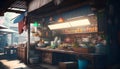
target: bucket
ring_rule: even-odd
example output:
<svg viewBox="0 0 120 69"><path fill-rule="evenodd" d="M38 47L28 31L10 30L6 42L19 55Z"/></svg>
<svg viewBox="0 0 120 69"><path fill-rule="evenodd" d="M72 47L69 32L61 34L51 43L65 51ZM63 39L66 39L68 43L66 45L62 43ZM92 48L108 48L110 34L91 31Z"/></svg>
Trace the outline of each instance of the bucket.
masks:
<svg viewBox="0 0 120 69"><path fill-rule="evenodd" d="M79 59L78 62L78 69L87 69L88 61L86 60Z"/></svg>

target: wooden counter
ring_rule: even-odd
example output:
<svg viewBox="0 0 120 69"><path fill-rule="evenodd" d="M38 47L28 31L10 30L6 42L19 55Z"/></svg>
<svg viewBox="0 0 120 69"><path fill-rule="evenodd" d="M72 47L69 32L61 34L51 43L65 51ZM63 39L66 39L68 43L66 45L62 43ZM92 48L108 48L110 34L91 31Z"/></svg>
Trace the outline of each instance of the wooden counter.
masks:
<svg viewBox="0 0 120 69"><path fill-rule="evenodd" d="M36 47L36 50L42 53L40 55L42 56L42 60L41 58L42 62L53 64L58 64L60 62L67 62L72 61L77 62L78 58L80 60L86 60L90 63L88 64L93 66L92 67L96 68L98 66L99 68L99 66L103 67L105 65L106 59L106 55L101 54L89 53L83 53L71 51L62 50L54 49L50 49L44 48Z"/></svg>
<svg viewBox="0 0 120 69"><path fill-rule="evenodd" d="M44 48L36 47L36 49L42 51L51 52L62 53L71 54L75 54L75 52L73 51L68 51L55 49L50 49Z"/></svg>
<svg viewBox="0 0 120 69"><path fill-rule="evenodd" d="M36 47L36 50L39 51L39 55L43 58L42 59L41 58L42 62L53 64L58 64L59 62L66 61L77 61L76 58L75 52L73 51L67 51L63 50L51 49L44 48Z"/></svg>
<svg viewBox="0 0 120 69"><path fill-rule="evenodd" d="M58 53L71 54L78 56L79 56L83 55L88 57L89 56L99 56L103 54L101 54L89 53L82 53L73 51L65 50L54 49L50 49L44 48L36 47L36 50L47 52L55 53L53 52Z"/></svg>

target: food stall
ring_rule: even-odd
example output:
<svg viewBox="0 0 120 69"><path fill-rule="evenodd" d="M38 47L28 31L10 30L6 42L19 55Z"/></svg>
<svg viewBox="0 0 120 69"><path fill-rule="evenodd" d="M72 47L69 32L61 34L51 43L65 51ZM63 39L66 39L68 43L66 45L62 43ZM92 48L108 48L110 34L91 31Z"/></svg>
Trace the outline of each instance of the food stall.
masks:
<svg viewBox="0 0 120 69"><path fill-rule="evenodd" d="M28 43L29 51L26 52L29 54L29 61L30 63L32 59L39 60L40 63L57 64L58 64L61 62L72 62L70 61L76 62L79 64L81 60L83 60L87 61L86 65L88 65L91 67L95 68L96 66L101 68L104 67L105 54L106 54L105 50L106 44L106 40L104 32L99 31L98 23L97 19L97 15L91 10L91 5L90 7L89 2L85 2L80 4L80 2L78 3L79 0L77 0L73 3L76 3L76 5L74 4L73 6L72 0L70 1L72 8L70 6L67 2L68 1L64 1L63 5L58 5L54 7L51 7L55 5L52 2L42 8L44 9L43 11L41 7L41 12L40 10L33 12L35 13L31 12L28 16L29 22L33 22L33 27L30 27L29 34L30 32L29 37L32 33L32 35L29 39L34 36L35 42L34 44L30 43L30 46ZM37 18L36 21L33 19L31 18ZM40 16L37 17L37 16L40 13ZM51 8L51 10L53 11L49 12ZM101 61L96 61L98 60L103 60ZM48 8L48 7L50 7L49 11ZM33 15L29 15L31 14L35 14ZM64 10L63 8L64 5ZM42 13L45 12L44 14ZM104 57L104 60L101 59L103 59ZM77 61L80 60L79 62ZM29 41L28 42L29 44Z"/></svg>
<svg viewBox="0 0 120 69"><path fill-rule="evenodd" d="M69 61L77 62L79 58L81 60L86 60L90 63L88 64L93 66L92 67L96 66L97 65L104 67L104 64L98 64L98 62L106 62L104 61L97 61L96 63L96 60L100 60L104 58L105 58L106 50L106 41L104 32L99 32L98 29L97 17L93 12L92 14L88 5L86 6L85 6L75 9L74 10L61 13L60 13L56 15L51 16L47 16L47 17L42 19L43 21L39 23L39 21L37 27L32 28L31 30L33 37L38 37L39 39L37 42L36 40L35 51L38 54L40 62L43 63L55 64L59 64L61 62L71 62ZM35 24L37 24L36 21ZM82 12L82 16L81 14ZM86 11L88 12L85 12Z"/></svg>
<svg viewBox="0 0 120 69"><path fill-rule="evenodd" d="M39 5L36 1L37 4L33 3L31 3L35 10L31 12L28 15L28 21L34 23L32 22L37 21L39 25L40 24L37 28L38 32L36 32L36 29L32 31L31 31L33 35L32 37L38 37L41 39L37 41L36 40L36 44L32 46L36 47L31 49L36 49L34 50L38 52L33 53L35 54L37 53L39 55L40 63L48 63L52 64L66 61L70 62L72 58L73 61L77 61L79 59L91 60L90 63L91 64L92 62L92 67L98 67L93 69L105 69L107 68L103 68L107 61L107 65L110 69L112 67L117 64L118 64L119 60L119 49L118 45L119 43L117 39L119 30L119 22L118 17L113 18L115 13L118 16L116 12L118 12L118 11L117 7L118 7L117 3L115 2L103 0L69 0L69 2L66 0L50 0L50 3L47 2L47 5L40 7L40 6L44 4ZM90 9L94 14L91 16L95 16L96 23L94 23L94 18L92 23L91 21L91 17L90 12L87 11L85 7L82 7L85 5L90 5ZM85 19L87 22L89 19L90 23L86 22L85 23L89 25L85 26L76 26L79 24L75 21L81 20L82 19L87 18L88 20ZM117 11L113 12L110 11L116 10L117 10ZM31 47L29 44L28 45L28 47ZM81 11L80 8L83 8ZM106 46L108 50L106 50ZM37 6L37 7L35 6L36 4ZM112 8L115 7L115 9ZM65 60L62 59L65 58ZM105 44L107 43L108 45ZM107 38L107 42L106 40ZM68 55L69 53L69 57ZM107 58L106 56L107 54Z"/></svg>

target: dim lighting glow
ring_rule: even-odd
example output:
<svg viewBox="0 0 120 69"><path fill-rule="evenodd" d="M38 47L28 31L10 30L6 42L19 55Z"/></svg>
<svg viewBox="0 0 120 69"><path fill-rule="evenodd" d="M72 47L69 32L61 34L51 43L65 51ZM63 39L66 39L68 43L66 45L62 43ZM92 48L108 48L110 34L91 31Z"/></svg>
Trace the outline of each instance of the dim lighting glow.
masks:
<svg viewBox="0 0 120 69"><path fill-rule="evenodd" d="M52 25L48 25L48 26L51 30L58 29L69 28L70 26L71 25L67 22L63 23L61 23Z"/></svg>
<svg viewBox="0 0 120 69"><path fill-rule="evenodd" d="M26 11L26 9L16 8L9 8L7 9L13 10L22 11Z"/></svg>
<svg viewBox="0 0 120 69"><path fill-rule="evenodd" d="M90 25L90 23L88 19L84 19L80 20L76 20L67 22L61 23L50 25L47 26L52 30L61 29L74 27L85 26Z"/></svg>
<svg viewBox="0 0 120 69"><path fill-rule="evenodd" d="M90 23L88 19L81 19L83 20L79 20L71 21L70 23L72 27L83 26L90 25Z"/></svg>

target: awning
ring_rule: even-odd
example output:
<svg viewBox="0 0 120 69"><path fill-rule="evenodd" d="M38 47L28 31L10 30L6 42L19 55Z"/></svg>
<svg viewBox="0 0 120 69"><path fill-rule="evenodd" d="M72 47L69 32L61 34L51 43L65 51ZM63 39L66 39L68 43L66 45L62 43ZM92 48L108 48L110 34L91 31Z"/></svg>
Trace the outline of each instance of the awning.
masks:
<svg viewBox="0 0 120 69"><path fill-rule="evenodd" d="M12 33L16 33L18 32L11 29L0 29L0 32Z"/></svg>

